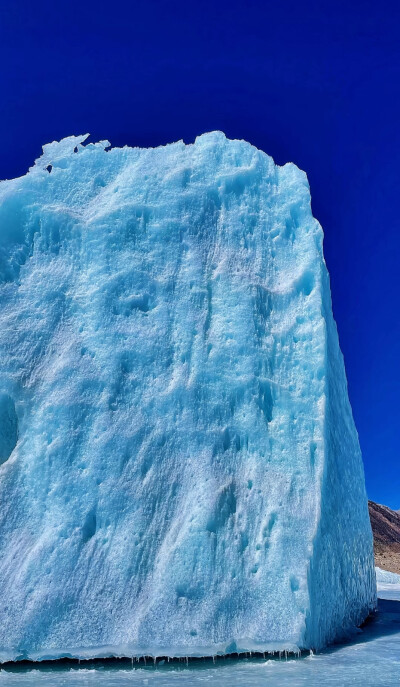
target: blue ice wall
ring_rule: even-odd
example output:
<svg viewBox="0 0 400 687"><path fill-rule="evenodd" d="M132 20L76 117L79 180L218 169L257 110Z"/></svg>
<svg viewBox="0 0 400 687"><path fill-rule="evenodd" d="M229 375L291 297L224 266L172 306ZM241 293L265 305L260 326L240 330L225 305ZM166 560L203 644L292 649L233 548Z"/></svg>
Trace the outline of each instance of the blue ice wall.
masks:
<svg viewBox="0 0 400 687"><path fill-rule="evenodd" d="M215 131L187 146L180 142L157 149L108 149L108 142L84 145L85 135L49 144L26 176L0 185L0 659L122 655L211 655L219 652L293 650L323 646L362 621L375 604L375 575L361 455L347 394L345 374L331 309L329 283L322 252L322 230L312 215L307 177L292 164L277 167L271 158L244 141L230 141Z"/></svg>

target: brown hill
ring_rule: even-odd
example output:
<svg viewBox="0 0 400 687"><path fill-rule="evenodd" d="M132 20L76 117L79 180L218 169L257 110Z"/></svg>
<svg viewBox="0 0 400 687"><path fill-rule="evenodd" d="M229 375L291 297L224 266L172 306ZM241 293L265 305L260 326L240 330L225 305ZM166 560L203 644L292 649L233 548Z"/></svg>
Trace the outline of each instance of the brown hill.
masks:
<svg viewBox="0 0 400 687"><path fill-rule="evenodd" d="M369 511L374 540L374 547L375 561L376 565L383 569L400 574L400 512L392 510L386 506L369 501Z"/></svg>

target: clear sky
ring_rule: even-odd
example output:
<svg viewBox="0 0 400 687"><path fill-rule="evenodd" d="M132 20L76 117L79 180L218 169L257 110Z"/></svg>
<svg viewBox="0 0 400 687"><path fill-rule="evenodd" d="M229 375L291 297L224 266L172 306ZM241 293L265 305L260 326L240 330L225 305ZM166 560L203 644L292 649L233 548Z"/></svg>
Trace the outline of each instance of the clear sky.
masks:
<svg viewBox="0 0 400 687"><path fill-rule="evenodd" d="M347 369L350 397L361 441L369 498L400 509L399 328L400 276L399 178L400 160L400 2L391 0L296 0L229 0L168 0L87 0L17 0L0 3L0 116L1 134L0 179L23 175L41 151L41 144L72 134L91 132L93 139L109 139L113 145L153 146L180 139L190 143L201 132L220 128L231 138L245 138L274 157L279 165L291 160L308 173L314 213L325 230L325 256L331 276L334 310Z"/></svg>

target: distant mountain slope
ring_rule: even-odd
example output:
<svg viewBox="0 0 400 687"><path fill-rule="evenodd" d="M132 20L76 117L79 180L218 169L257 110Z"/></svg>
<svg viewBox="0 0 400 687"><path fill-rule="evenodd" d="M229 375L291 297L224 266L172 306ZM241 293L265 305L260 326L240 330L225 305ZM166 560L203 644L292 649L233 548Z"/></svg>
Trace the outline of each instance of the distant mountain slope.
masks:
<svg viewBox="0 0 400 687"><path fill-rule="evenodd" d="M400 573L400 515L399 511L394 511L386 506L369 501L369 511L374 540L374 552L376 565L385 570L397 573Z"/></svg>

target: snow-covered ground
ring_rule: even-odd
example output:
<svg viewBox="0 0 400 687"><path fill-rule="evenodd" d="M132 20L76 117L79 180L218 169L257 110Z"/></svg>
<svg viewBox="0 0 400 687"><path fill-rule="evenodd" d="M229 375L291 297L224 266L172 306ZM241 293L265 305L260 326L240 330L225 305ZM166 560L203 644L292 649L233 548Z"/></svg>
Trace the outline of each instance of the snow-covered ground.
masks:
<svg viewBox="0 0 400 687"><path fill-rule="evenodd" d="M379 612L350 643L332 648L319 654L292 660L274 660L250 659L237 661L220 659L214 664L210 661L152 666L138 667L127 662L121 663L98 664L89 668L69 665L50 667L42 665L28 670L22 668L0 669L0 687L28 687L39 684L43 687L51 686L82 687L124 687L142 685L149 687L203 687L208 684L217 687L318 687L322 685L326 687L391 687L400 683L400 583L396 582L378 582ZM378 581L381 576L377 570Z"/></svg>

